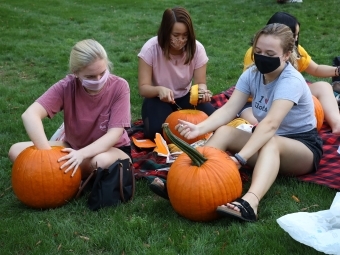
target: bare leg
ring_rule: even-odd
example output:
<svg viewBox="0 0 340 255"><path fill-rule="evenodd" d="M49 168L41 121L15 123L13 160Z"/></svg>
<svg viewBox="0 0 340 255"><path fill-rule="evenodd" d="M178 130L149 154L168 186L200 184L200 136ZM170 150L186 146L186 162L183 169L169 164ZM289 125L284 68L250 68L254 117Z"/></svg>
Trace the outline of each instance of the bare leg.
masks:
<svg viewBox="0 0 340 255"><path fill-rule="evenodd" d="M256 118L255 118L253 114L252 109L251 107L245 109L241 112L240 117L241 118L242 118L248 121L249 122L251 123L249 124L256 125L258 122Z"/></svg>
<svg viewBox="0 0 340 255"><path fill-rule="evenodd" d="M12 145L9 151L8 156L11 162L14 162L18 155L25 149L29 147L34 145L33 142L21 142ZM58 146L69 147L69 145L61 141L49 141L50 146Z"/></svg>
<svg viewBox="0 0 340 255"><path fill-rule="evenodd" d="M340 117L338 105L333 93L332 87L329 83L321 81L312 84L311 83L309 87L312 93L320 102L323 108L325 116L325 119L330 126L332 130L332 133L339 135L340 135Z"/></svg>
<svg viewBox="0 0 340 255"><path fill-rule="evenodd" d="M103 168L107 168L118 159L125 159L130 157L126 154L126 153L119 149L114 147L112 147L107 151L99 154L91 158L87 159L84 160L80 166L80 167L82 171L82 179L87 178L93 170L99 167Z"/></svg>
<svg viewBox="0 0 340 255"><path fill-rule="evenodd" d="M259 202L269 189L275 180L279 172L283 174L295 176L304 174L310 172L313 167L313 153L302 143L292 139L278 136L274 136L270 141L262 147L258 154L254 155L249 161L250 166L255 163L251 186L248 191L242 198L243 200L247 201L254 211L255 215L257 213ZM212 140L210 146L214 146L211 144L216 144L221 147L222 143L224 148L233 153L238 152L244 140L241 135L235 135L235 132L232 132L231 138L229 134L221 131L228 131L228 129L224 128L217 130L212 138L217 134L220 136L219 139ZM231 203L227 203L227 207L239 212L239 208ZM220 142L222 133L227 143ZM237 139L232 137L237 137Z"/></svg>
<svg viewBox="0 0 340 255"><path fill-rule="evenodd" d="M252 178L252 182L248 192L243 197L252 207L255 213L257 212L259 202L269 189L275 180L279 172L286 175L296 176L308 173L313 169L313 154L305 145L298 141L282 137L275 136L264 146L262 148L257 159ZM228 207L233 209L239 212L239 208L231 204L227 204Z"/></svg>

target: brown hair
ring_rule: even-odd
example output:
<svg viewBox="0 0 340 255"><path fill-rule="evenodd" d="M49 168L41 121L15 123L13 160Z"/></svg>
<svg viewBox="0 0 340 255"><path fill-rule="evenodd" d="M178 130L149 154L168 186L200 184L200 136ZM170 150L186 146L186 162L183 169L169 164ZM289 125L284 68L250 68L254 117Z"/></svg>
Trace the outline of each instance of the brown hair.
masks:
<svg viewBox="0 0 340 255"><path fill-rule="evenodd" d="M196 51L196 38L192 22L190 15L187 10L181 7L176 7L171 9L169 8L164 11L162 19L161 24L158 30L158 42L163 51L164 55L169 61L170 55L169 51L170 47L170 38L173 27L176 22L182 23L186 25L188 32L188 38L187 43L184 48L184 50L186 53L186 57L185 64L189 64L192 60Z"/></svg>
<svg viewBox="0 0 340 255"><path fill-rule="evenodd" d="M289 59L289 61L297 70L297 57L296 53L294 49L295 45L295 41L293 35L293 33L289 27L283 24L276 23L272 23L267 25L259 31L256 34L253 40L253 45L251 54L253 62L254 60L254 50L256 46L258 40L261 35L272 35L277 37L280 39L281 43L280 42L284 54L291 52Z"/></svg>

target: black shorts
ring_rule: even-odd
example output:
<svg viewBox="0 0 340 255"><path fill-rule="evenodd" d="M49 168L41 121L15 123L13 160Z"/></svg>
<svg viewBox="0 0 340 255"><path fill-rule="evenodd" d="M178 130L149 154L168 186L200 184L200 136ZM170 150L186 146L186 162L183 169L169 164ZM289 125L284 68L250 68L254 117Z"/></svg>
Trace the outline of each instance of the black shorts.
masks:
<svg viewBox="0 0 340 255"><path fill-rule="evenodd" d="M252 102L247 102L242 108L237 115L237 117L241 117L240 116L245 109L252 108Z"/></svg>
<svg viewBox="0 0 340 255"><path fill-rule="evenodd" d="M118 149L119 149L126 153L130 158L132 161L131 150L131 146L129 145L125 146L118 147Z"/></svg>
<svg viewBox="0 0 340 255"><path fill-rule="evenodd" d="M314 156L314 167L313 172L316 172L320 161L323 154L323 147L322 149L323 142L318 133L316 128L312 130L307 132L302 133L285 135L280 136L285 137L299 141L307 146L312 152Z"/></svg>

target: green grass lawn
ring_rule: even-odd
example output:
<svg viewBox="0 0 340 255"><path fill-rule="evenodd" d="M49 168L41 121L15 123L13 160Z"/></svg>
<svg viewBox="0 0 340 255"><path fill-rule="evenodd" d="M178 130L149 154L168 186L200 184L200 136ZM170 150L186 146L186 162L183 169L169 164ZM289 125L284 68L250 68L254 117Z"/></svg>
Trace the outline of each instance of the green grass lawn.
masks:
<svg viewBox="0 0 340 255"><path fill-rule="evenodd" d="M0 5L0 164L0 254L320 254L313 249L295 241L276 224L276 219L286 214L302 211L305 207L310 212L328 209L337 191L325 187L280 177L261 202L259 212L260 219L256 224L242 223L227 218L207 223L192 222L177 215L168 202L157 197L150 192L145 180L138 181L135 199L130 203L96 212L88 211L84 197L55 210L38 211L26 207L17 200L11 188L11 164L7 157L7 152L13 143L28 140L20 116L27 107L49 87L68 73L68 60L71 47L78 41L88 38L96 39L105 47L114 66L114 73L126 79L130 84L133 121L139 119L142 100L137 91L137 55L144 42L156 34L164 9L178 5L187 8L192 16L198 40L205 46L209 58L208 69L208 87L215 95L235 84L242 71L243 57L253 34L264 25L274 12L284 10L298 17L301 23L300 42L318 64L331 64L332 58L340 53L337 22L339 2L335 0L306 0L302 3L277 4L275 0L213 0L209 1L197 0L151 0L147 1L97 0L70 1L62 0L1 0ZM52 120L44 120L45 132L49 138L63 121L60 113ZM307 79L314 81L321 79L305 75ZM293 201L292 195L298 196L300 202Z"/></svg>

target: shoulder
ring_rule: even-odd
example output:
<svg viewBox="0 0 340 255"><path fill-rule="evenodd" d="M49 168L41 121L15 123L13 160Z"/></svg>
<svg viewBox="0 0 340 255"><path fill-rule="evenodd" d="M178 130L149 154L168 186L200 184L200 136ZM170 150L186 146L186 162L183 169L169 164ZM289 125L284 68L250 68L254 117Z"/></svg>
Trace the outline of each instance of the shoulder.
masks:
<svg viewBox="0 0 340 255"><path fill-rule="evenodd" d="M281 81L283 79L287 80L288 79L290 80L290 84L292 82L295 80L297 83L301 83L303 86L306 83L304 78L301 73L297 70L296 69L292 64L288 62L287 66L286 66L282 72L282 73L280 76L282 77ZM288 87L288 84L287 85Z"/></svg>
<svg viewBox="0 0 340 255"><path fill-rule="evenodd" d="M125 90L129 91L130 90L128 82L123 78L115 75L114 74L110 74L108 81L109 81L110 85L112 85L116 88L121 90Z"/></svg>
<svg viewBox="0 0 340 255"><path fill-rule="evenodd" d="M68 88L72 86L73 84L77 84L74 82L76 81L76 77L72 74L68 74L68 75L54 84L53 87L64 88Z"/></svg>
<svg viewBox="0 0 340 255"><path fill-rule="evenodd" d="M148 51L150 49L159 47L158 41L158 37L156 36L151 38L143 45L143 46L141 50L142 51Z"/></svg>
<svg viewBox="0 0 340 255"><path fill-rule="evenodd" d="M143 46L137 56L145 61L148 65L152 66L153 59L156 57L156 58L161 55L162 55L162 50L158 43L158 37L156 36L148 40Z"/></svg>
<svg viewBox="0 0 340 255"><path fill-rule="evenodd" d="M307 51L299 44L298 47L298 51L300 55L309 55Z"/></svg>
<svg viewBox="0 0 340 255"><path fill-rule="evenodd" d="M203 44L196 40L196 51L204 51L205 53L205 49L203 45Z"/></svg>
<svg viewBox="0 0 340 255"><path fill-rule="evenodd" d="M194 62L197 62L200 68L201 65L202 67L202 64L206 64L208 61L208 57L206 51L204 47L200 42L196 40L196 50L194 56Z"/></svg>

